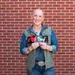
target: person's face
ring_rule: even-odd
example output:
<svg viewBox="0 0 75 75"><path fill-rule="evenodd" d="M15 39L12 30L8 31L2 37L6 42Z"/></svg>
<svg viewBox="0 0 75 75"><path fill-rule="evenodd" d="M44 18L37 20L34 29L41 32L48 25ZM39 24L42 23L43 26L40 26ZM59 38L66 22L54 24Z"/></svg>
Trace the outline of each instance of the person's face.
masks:
<svg viewBox="0 0 75 75"><path fill-rule="evenodd" d="M34 11L33 16L33 21L34 25L41 25L42 21L43 23L44 17L43 12L39 10L35 10L37 11Z"/></svg>

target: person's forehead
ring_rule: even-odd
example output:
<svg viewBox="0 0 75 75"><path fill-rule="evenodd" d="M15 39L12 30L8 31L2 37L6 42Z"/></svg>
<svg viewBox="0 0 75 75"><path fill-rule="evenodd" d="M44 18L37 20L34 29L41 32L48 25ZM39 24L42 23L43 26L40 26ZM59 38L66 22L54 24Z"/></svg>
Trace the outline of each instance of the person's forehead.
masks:
<svg viewBox="0 0 75 75"><path fill-rule="evenodd" d="M35 10L34 10L33 14L38 14L43 15L44 13L41 9L37 9Z"/></svg>

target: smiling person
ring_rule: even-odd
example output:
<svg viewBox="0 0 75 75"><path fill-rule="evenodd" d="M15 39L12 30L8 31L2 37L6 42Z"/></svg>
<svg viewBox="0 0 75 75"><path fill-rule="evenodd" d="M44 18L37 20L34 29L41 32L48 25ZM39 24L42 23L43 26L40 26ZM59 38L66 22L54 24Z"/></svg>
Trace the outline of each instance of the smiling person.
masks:
<svg viewBox="0 0 75 75"><path fill-rule="evenodd" d="M53 60L53 55L56 51L57 53L58 47L58 41L56 37L56 35L51 27L47 26L43 24L44 18L44 12L40 9L35 9L33 12L32 19L33 23L28 29L23 32L22 37L20 43L20 50L21 54L26 55L27 55L27 74L30 75L55 75L54 65Z"/></svg>

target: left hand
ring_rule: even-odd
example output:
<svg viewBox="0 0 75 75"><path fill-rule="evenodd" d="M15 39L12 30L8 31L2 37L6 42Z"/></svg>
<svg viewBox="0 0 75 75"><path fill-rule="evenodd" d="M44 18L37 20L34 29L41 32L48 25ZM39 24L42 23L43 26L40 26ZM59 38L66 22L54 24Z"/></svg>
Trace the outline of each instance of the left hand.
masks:
<svg viewBox="0 0 75 75"><path fill-rule="evenodd" d="M43 42L39 42L39 46L43 49L47 49L48 45L47 44Z"/></svg>
<svg viewBox="0 0 75 75"><path fill-rule="evenodd" d="M52 51L52 46L50 46L43 42L40 42L39 45L42 49L49 51Z"/></svg>

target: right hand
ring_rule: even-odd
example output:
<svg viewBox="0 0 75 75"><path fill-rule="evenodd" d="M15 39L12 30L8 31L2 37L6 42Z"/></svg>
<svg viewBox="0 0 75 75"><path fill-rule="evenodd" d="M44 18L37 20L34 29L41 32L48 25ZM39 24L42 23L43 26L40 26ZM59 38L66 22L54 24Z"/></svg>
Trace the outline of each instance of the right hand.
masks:
<svg viewBox="0 0 75 75"><path fill-rule="evenodd" d="M39 48L39 43L37 42L35 42L30 45L32 46L29 46L26 50L27 55L28 54L33 50L35 50L38 46Z"/></svg>
<svg viewBox="0 0 75 75"><path fill-rule="evenodd" d="M35 48L39 47L39 43L37 42L35 42L31 44L32 50L37 49Z"/></svg>

